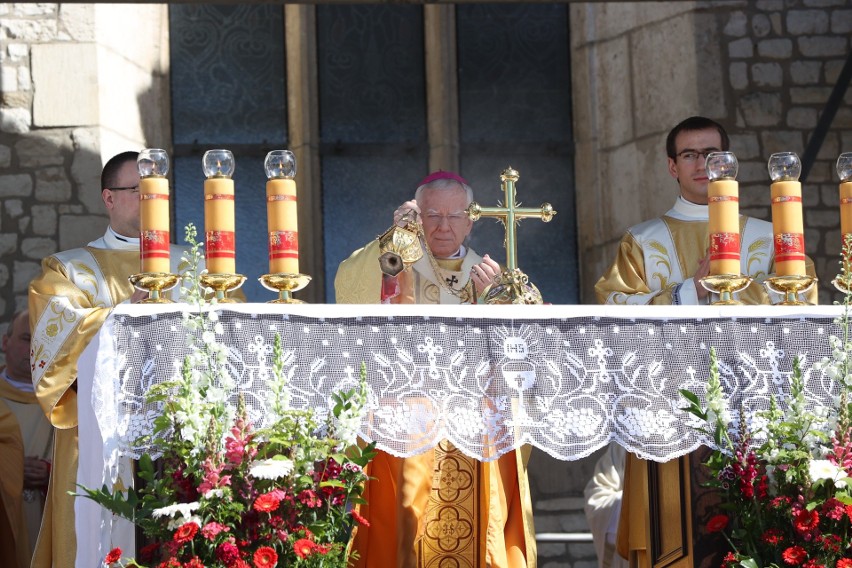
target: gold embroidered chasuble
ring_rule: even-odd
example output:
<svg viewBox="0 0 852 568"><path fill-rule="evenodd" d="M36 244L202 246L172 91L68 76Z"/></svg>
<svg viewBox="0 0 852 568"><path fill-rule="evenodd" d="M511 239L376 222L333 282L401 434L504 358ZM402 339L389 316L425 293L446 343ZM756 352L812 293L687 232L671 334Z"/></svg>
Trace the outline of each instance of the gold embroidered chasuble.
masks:
<svg viewBox="0 0 852 568"><path fill-rule="evenodd" d="M20 430L24 446L24 456L30 456L51 461L53 454L53 427L45 416L34 393L22 391L5 379L5 369L0 369L0 400L6 403L11 411ZM35 546L39 531L45 500L45 494L39 488L24 489L23 498L23 510L27 526L27 531L31 554Z"/></svg>
<svg viewBox="0 0 852 568"><path fill-rule="evenodd" d="M615 261L594 287L599 303L614 304L693 305L698 303L697 289L692 279L702 258L707 254L709 243L707 206L690 203L679 197L674 207L662 217L650 220L630 228L620 242ZM748 217L740 216L741 246L741 273L753 277L752 283L737 296L745 304L769 304L770 299L762 283L774 270L774 249L771 223ZM816 304L817 288L815 285L808 294L808 300ZM807 257L806 266L808 274L815 275L813 261Z"/></svg>
<svg viewBox="0 0 852 568"><path fill-rule="evenodd" d="M381 451L369 466L368 474L375 479L368 481L362 513L370 522L370 527L358 527L353 546L359 555L356 567L363 568L386 566L413 568L476 568L484 565L499 568L533 568L536 564L535 536L526 467L530 451L528 447L507 454L492 462L480 462L464 455L445 439L434 449L410 458L400 458ZM337 303L380 303L382 276L380 270L378 241L373 241L341 263L335 281ZM437 277L425 257L399 275L400 295L393 300L400 303L445 304L460 303L459 299L436 284ZM454 288L461 289L468 281L470 269L482 259L469 249L463 258L438 260L444 278L449 278Z"/></svg>
<svg viewBox="0 0 852 568"><path fill-rule="evenodd" d="M16 417L3 400L0 400L0 565L10 568L25 568L29 566L30 552L26 525L22 507L24 463L24 448L20 430Z"/></svg>
<svg viewBox="0 0 852 568"><path fill-rule="evenodd" d="M29 296L30 324L32 332L31 362L36 395L43 410L56 429L52 472L47 496L43 522L33 562L33 568L74 568L77 551L74 499L68 492L76 492L78 458L77 403L77 360L92 338L97 334L111 307L130 298L134 290L127 277L139 271L138 239L121 238L108 228L105 236L82 248L69 250L45 258L42 263L42 274L30 283ZM170 253L173 272L178 273L183 247L172 246Z"/></svg>

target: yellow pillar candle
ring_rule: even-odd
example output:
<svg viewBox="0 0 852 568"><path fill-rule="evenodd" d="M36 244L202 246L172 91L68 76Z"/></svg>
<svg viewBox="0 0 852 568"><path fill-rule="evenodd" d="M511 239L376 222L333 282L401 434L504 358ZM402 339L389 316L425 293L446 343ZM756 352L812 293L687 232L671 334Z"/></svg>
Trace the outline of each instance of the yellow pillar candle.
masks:
<svg viewBox="0 0 852 568"><path fill-rule="evenodd" d="M708 229L710 240L710 254L709 275L737 275L741 274L740 259L740 233L738 183L735 179L738 169L738 162L733 152L712 152L706 156L706 171L709 179L708 188Z"/></svg>
<svg viewBox="0 0 852 568"><path fill-rule="evenodd" d="M852 152L847 152L840 155L836 163L836 171L840 180L839 190L840 196L840 211L842 247L845 247L846 240L852 232Z"/></svg>
<svg viewBox="0 0 852 568"><path fill-rule="evenodd" d="M166 177L168 170L168 156L163 149L144 149L139 155L137 162L140 178L140 273L170 273L170 227L169 186Z"/></svg>
<svg viewBox="0 0 852 568"><path fill-rule="evenodd" d="M299 274L298 249L297 193L294 179L296 172L295 154L287 150L273 150L268 153L264 162L264 166L268 180L266 187L267 205L269 269L270 274Z"/></svg>
<svg viewBox="0 0 852 568"><path fill-rule="evenodd" d="M269 241L269 270L271 274L282 273L299 274L298 241L297 203L296 183L291 179L269 179L266 186Z"/></svg>
<svg viewBox="0 0 852 568"><path fill-rule="evenodd" d="M708 185L708 205L710 244L710 259L709 274L714 275L720 275L724 274L739 275L741 271L740 262L740 233L738 183L736 180L724 179L711 181Z"/></svg>
<svg viewBox="0 0 852 568"><path fill-rule="evenodd" d="M769 162L770 175L773 180L771 187L771 204L775 251L775 271L777 276L805 276L805 255L801 185L798 179L801 169L798 157L792 153L786 152L772 155Z"/></svg>
<svg viewBox="0 0 852 568"><path fill-rule="evenodd" d="M235 274L235 219L234 182L230 177L233 172L233 156L228 150L212 150L205 153L203 163L207 178L204 183L205 213L205 236L206 266L210 274Z"/></svg>

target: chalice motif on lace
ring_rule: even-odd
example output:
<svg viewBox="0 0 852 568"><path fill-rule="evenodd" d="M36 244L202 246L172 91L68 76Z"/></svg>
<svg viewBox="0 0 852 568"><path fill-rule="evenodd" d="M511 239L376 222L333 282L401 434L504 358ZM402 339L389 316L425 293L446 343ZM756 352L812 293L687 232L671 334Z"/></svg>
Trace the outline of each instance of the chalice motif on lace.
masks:
<svg viewBox="0 0 852 568"><path fill-rule="evenodd" d="M529 417L525 407L524 393L532 388L536 381L536 369L534 364L528 360L529 348L527 341L522 337L510 336L503 339L503 350L506 361L501 364L501 371L508 387L518 393L518 407L517 416L514 421L515 425L525 425L534 426L535 422Z"/></svg>

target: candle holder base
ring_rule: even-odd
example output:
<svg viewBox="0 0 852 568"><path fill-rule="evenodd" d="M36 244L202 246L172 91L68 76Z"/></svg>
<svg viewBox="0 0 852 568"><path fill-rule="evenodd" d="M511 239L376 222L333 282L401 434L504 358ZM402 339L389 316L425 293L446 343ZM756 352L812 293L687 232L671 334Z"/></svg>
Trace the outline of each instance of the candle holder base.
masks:
<svg viewBox="0 0 852 568"><path fill-rule="evenodd" d="M790 306L801 305L812 305L808 302L802 301L798 299L798 295L807 292L817 281L816 277L804 275L789 275L785 276L772 276L763 281L767 289L773 292L784 295L784 299L775 305L786 305Z"/></svg>
<svg viewBox="0 0 852 568"><path fill-rule="evenodd" d="M149 297L140 301L140 303L171 303L173 302L161 294L167 291L174 287L180 279L179 275L168 273L139 273L129 277L129 281L136 289L149 292Z"/></svg>
<svg viewBox="0 0 852 568"><path fill-rule="evenodd" d="M199 279L202 285L208 288L212 288L214 292L214 296L218 303L239 303L239 300L228 297L227 293L231 292L241 287L246 280L246 276L239 274L213 273L201 274Z"/></svg>
<svg viewBox="0 0 852 568"><path fill-rule="evenodd" d="M708 275L700 280L701 284L706 290L719 295L719 300L713 302L713 305L742 305L742 303L735 299L734 294L746 288L752 281L751 277L739 274L721 274L719 275Z"/></svg>
<svg viewBox="0 0 852 568"><path fill-rule="evenodd" d="M845 277L841 275L837 275L832 281L832 283L836 289L844 294L849 294L852 290L852 279Z"/></svg>
<svg viewBox="0 0 852 568"><path fill-rule="evenodd" d="M265 274L259 278L260 283L268 290L279 293L278 299L272 300L266 303L279 304L301 304L306 302L292 297L292 292L300 290L307 286L312 277L304 274L283 273Z"/></svg>

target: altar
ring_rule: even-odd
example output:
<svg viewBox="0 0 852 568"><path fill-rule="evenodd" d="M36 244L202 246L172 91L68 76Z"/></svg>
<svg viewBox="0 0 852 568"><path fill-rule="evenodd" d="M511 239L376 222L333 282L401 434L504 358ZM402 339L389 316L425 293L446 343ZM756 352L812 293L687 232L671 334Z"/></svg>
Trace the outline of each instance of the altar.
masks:
<svg viewBox="0 0 852 568"><path fill-rule="evenodd" d="M716 349L723 386L735 403L749 410L767 408L772 395L783 400L795 355L802 358L810 401L827 403L834 394L834 384L811 366L830 353L828 338L841 332L835 321L843 309L836 306L636 307L556 305L532 306L302 305L235 304L217 307L216 341L228 346L229 367L256 420L263 421L256 400L271 369L272 343L280 335L292 405L327 412L334 390L355 386L362 362L367 368L368 404L359 429L362 437L395 456L411 456L425 451L447 438L467 455L486 462L524 445L532 445L560 460L579 460L613 441L637 456L658 463L669 463L708 443L685 411L680 388L702 395L709 370L709 350ZM116 482L122 458L157 451L137 442L150 429L159 409L144 402L149 387L175 376L187 351L183 304L166 305L122 305L114 309L80 363L79 400L91 400L91 408L80 408L80 482L92 488ZM96 551L115 544L109 537L112 519L86 500L77 499L77 534L92 541L79 547Z"/></svg>

